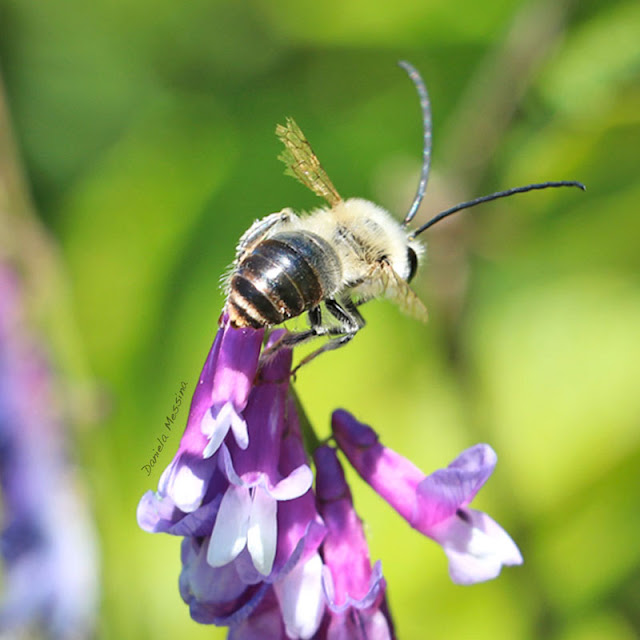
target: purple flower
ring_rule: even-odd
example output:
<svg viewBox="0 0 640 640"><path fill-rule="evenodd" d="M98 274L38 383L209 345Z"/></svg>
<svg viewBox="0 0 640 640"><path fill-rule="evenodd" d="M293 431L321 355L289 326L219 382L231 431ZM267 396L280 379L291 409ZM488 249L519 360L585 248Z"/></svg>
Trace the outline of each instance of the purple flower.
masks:
<svg viewBox="0 0 640 640"><path fill-rule="evenodd" d="M323 624L322 638L349 638L367 640L386 640L394 637L393 626L386 604L385 595L386 582L383 577L380 562L371 567L368 549L361 522L353 507L351 495L341 466L334 449L328 446L321 446L314 454L317 471L317 484L316 488L318 505L328 531L322 546L322 553L324 560L323 583L328 604L328 611Z"/></svg>
<svg viewBox="0 0 640 640"><path fill-rule="evenodd" d="M258 367L259 356L264 332L250 329L232 329L226 321L218 332L205 363L193 396L185 431L180 442L178 452L160 478L157 493L149 492L143 496L138 509L138 524L149 532L167 531L188 513L192 512L202 505L210 485L220 481L215 478L218 468L215 460L208 459L216 452L230 430L239 446L245 448L249 445L246 424L243 416Z"/></svg>
<svg viewBox="0 0 640 640"><path fill-rule="evenodd" d="M308 465L302 465L293 471L286 477L280 479L269 471L253 468L240 475L235 471L229 450L222 448L222 463L230 483L223 497L211 535L207 561L213 567L220 567L234 560L246 546L256 569L264 576L270 575L275 559L278 529L277 524L278 502L296 499L308 492L312 483L312 474ZM273 438L264 444L257 436L254 440L256 449L265 444L259 451L269 453L277 459L277 443Z"/></svg>
<svg viewBox="0 0 640 640"><path fill-rule="evenodd" d="M94 529L85 500L81 494L77 471L70 462L64 423L61 418L54 374L42 344L28 329L22 305L19 280L9 268L0 263L0 461L1 517L0 550L3 560L3 592L0 607L0 636L5 637L32 636L54 638L91 637L94 624L98 594L98 563Z"/></svg>
<svg viewBox="0 0 640 640"><path fill-rule="evenodd" d="M268 588L264 595L248 616L241 619L238 623L230 625L228 640L308 640L312 638L319 640L327 636L318 632L325 607L325 601L322 586L322 560L316 551L305 561L300 563L288 574Z"/></svg>
<svg viewBox="0 0 640 640"><path fill-rule="evenodd" d="M215 624L221 626L232 624L235 620L242 621L250 614L264 596L267 585L261 582L249 584L244 578L243 564L251 561L242 556L220 568L212 568L206 561L209 538L185 537L182 543L181 558L183 567L179 579L180 594L185 602L189 605L191 618L202 624Z"/></svg>
<svg viewBox="0 0 640 640"><path fill-rule="evenodd" d="M322 580L323 563L319 552L315 551L310 555L302 558L289 573L284 574L273 586L287 638L305 640L314 636L320 625L325 609L325 599Z"/></svg>
<svg viewBox="0 0 640 640"><path fill-rule="evenodd" d="M212 567L220 567L232 561L246 546L256 569L262 576L270 575L275 559L278 535L277 516L279 503L299 498L310 490L313 479L311 468L303 461L285 475L278 470L284 430L289 409L288 396L289 382L288 377L291 365L291 352L283 350L271 359L261 372L261 381L251 392L245 414L247 423L251 425L250 443L244 450L235 441L221 447L219 461L230 484L223 495L217 518L212 531L207 560Z"/></svg>
<svg viewBox="0 0 640 640"><path fill-rule="evenodd" d="M231 625L226 640L286 640L295 639L302 636L288 636L285 631L284 621L281 612L279 602L272 587L270 588L251 613L237 624Z"/></svg>
<svg viewBox="0 0 640 640"><path fill-rule="evenodd" d="M317 550L326 534L326 528L317 510L314 492L310 489L297 499L278 503L278 545L275 564L276 571L287 574L296 565L307 562ZM307 463L307 458L302 439L296 404L293 398L289 394L286 416L286 424L279 454L279 470L282 475L289 475L294 470Z"/></svg>
<svg viewBox="0 0 640 640"><path fill-rule="evenodd" d="M323 563L317 550L327 531L317 512L313 492L309 490L297 499L278 503L278 538L274 569L268 581L273 583L273 587L250 615L231 626L229 638L312 638L318 629L325 607L325 599L322 581ZM299 467L306 459L302 442L295 403L289 395L284 437L281 445L279 470L284 475ZM246 580L251 576L243 571Z"/></svg>
<svg viewBox="0 0 640 640"><path fill-rule="evenodd" d="M230 640L266 638L332 640L390 640L395 637L380 562L371 565L366 539L334 447L317 445L314 455L317 477L315 496L312 489L313 477L303 442L298 406L290 386L292 352L284 348L262 358L263 331L232 329L224 319L203 369L177 454L162 475L157 492L146 492L138 506L138 522L144 530L184 536L179 587L194 621L228 627ZM496 454L485 444L463 453L451 466L427 477L409 462L381 446L374 432L340 410L333 415L334 438L361 475L417 529L441 543L449 557L451 574L455 582L466 583L495 577L503 564L522 562L518 551L508 535L486 516L466 507L493 470ZM265 345L268 349L282 334L275 330ZM305 435L314 443L311 426L305 421Z"/></svg>
<svg viewBox="0 0 640 640"><path fill-rule="evenodd" d="M323 607L319 568L315 597L307 587L305 607L291 597L292 585L307 584L315 566L322 567L317 551L326 531L317 512L311 487L313 479L302 442L296 407L289 388L291 350L282 349L258 368L261 342L257 338L261 332L231 329L225 325L220 330L209 355L193 400L185 434L176 457L163 474L158 493L147 492L138 506L138 523L146 530L184 536L180 590L193 618L204 623L237 626L251 615L268 591L281 603L290 635L317 627ZM176 502L176 485L164 481L168 476L174 480L186 470L199 481L198 500L188 505ZM202 424L211 424L211 420L226 423L224 436L203 433ZM234 422L242 421L241 438L234 430ZM310 614L303 613L309 608L310 596L315 603ZM278 338L280 332L274 332L270 342ZM215 438L218 442L215 449L209 445Z"/></svg>
<svg viewBox="0 0 640 640"><path fill-rule="evenodd" d="M211 404L202 417L200 426L201 432L210 439L204 451L204 458L209 457L217 451L230 429L238 446L245 450L249 444L246 421L242 414L246 406L258 367L258 362L264 331L247 329L230 329L226 316L221 334L220 347L214 367L210 402ZM284 377L289 376L287 371Z"/></svg>
<svg viewBox="0 0 640 640"><path fill-rule="evenodd" d="M503 566L522 564L522 557L514 542L502 528L486 514L467 507L492 473L497 460L495 452L486 444L477 445L463 452L446 468L426 476L409 461L381 444L376 433L369 427L358 422L345 410L334 411L332 423L333 433L338 444L356 470L410 525L442 546L449 560L449 569L452 580L458 584L470 584L495 578Z"/></svg>

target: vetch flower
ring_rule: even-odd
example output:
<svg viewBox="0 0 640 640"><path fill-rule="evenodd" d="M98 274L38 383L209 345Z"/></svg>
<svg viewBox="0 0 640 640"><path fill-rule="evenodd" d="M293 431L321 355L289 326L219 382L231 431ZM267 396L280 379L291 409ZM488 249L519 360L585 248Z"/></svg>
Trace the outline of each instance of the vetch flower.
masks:
<svg viewBox="0 0 640 640"><path fill-rule="evenodd" d="M250 614L236 624L231 624L227 640L288 640L289 636L285 632L284 622L278 601L273 588L269 588L264 596Z"/></svg>
<svg viewBox="0 0 640 640"><path fill-rule="evenodd" d="M314 551L311 555L303 556L290 572L285 574L277 581L273 585L287 637L293 640L307 640L314 636L320 625L325 608L325 600L322 581L323 562L318 551Z"/></svg>
<svg viewBox="0 0 640 640"><path fill-rule="evenodd" d="M322 571L323 565L319 553L315 552L305 561L300 563L282 579L269 586L249 614L230 624L228 640L308 640L312 638L319 640L324 637L317 633L321 622L325 607L325 601L322 585Z"/></svg>
<svg viewBox="0 0 640 640"><path fill-rule="evenodd" d="M251 425L250 442L245 450L232 441L220 449L220 459L223 470L230 483L223 497L210 540L207 562L213 567L220 567L232 561L246 546L257 571L265 577L271 572L275 558L278 537L277 516L279 502L299 498L310 490L313 479L311 469L304 461L284 476L278 469L287 413L291 407L288 398L291 352L282 350L263 367L260 384L252 390L245 412L246 422Z"/></svg>
<svg viewBox="0 0 640 640"><path fill-rule="evenodd" d="M168 469L174 470L185 461L185 441L199 456L197 464L191 460L189 467L199 469L199 478L203 481L198 504L190 511L175 503L175 494L146 492L138 506L138 522L144 530L185 536L182 548L183 568L180 577L180 592L194 619L202 623L237 627L252 615L267 592L280 605L282 622L291 638L310 638L317 629L324 607L319 546L325 536L325 528L317 511L312 490L313 477L304 449L296 405L290 389L291 350L282 349L258 367L259 354L255 354L255 332L245 337L252 358L243 356L235 370L232 362L221 357L226 348L241 349L242 335L232 340L227 337L240 330L223 327L216 338L196 391L181 447ZM232 424L215 452L209 458L203 429L194 427L208 411L216 386L221 379L226 380L224 397L235 395L234 408L246 426L246 441L231 435ZM229 381L234 375L246 386L240 395ZM221 378L216 367L222 367L228 377ZM279 337L280 332L274 332L266 346ZM245 384L255 365L250 386Z"/></svg>
<svg viewBox="0 0 640 640"><path fill-rule="evenodd" d="M312 487L312 473L308 466L304 465L295 470L288 476L277 481L266 471L249 471L241 476L236 473L228 450L223 448L222 453L223 465L231 483L223 496L211 537L207 558L207 562L213 567L220 567L232 561L246 546L257 570L265 576L270 573L275 559L277 536L277 518L278 502L291 500L300 497Z"/></svg>
<svg viewBox="0 0 640 640"><path fill-rule="evenodd" d="M246 421L242 415L247 403L258 367L258 362L264 331L248 329L231 329L225 316L221 333L220 347L213 374L211 397L211 407L203 414L200 429L210 439L204 452L204 458L209 457L218 450L230 429L238 446L244 450L248 445L248 437Z"/></svg>
<svg viewBox="0 0 640 640"><path fill-rule="evenodd" d="M277 577L273 587L288 638L306 640L314 635L321 621L325 606L324 594L322 584L322 561L317 549L326 535L326 528L317 510L314 493L310 490L298 499L280 503L278 514L278 546L275 565ZM290 394L288 398L287 422L281 448L279 470L285 475L306 461L296 404Z"/></svg>
<svg viewBox="0 0 640 640"><path fill-rule="evenodd" d="M143 529L151 531L166 530L186 513L192 512L201 506L217 468L215 461L208 460L217 450L231 429L238 444L245 449L248 445L246 422L243 415L258 367L259 358L264 331L249 329L231 329L225 320L218 332L206 360L193 396L185 431L180 442L178 452L159 480L158 491L145 494L138 509L138 522Z"/></svg>
<svg viewBox="0 0 640 640"><path fill-rule="evenodd" d="M192 618L200 623L222 625L249 627L254 623L243 624L261 602L266 593L277 594L278 616L284 629L285 624L290 638L310 638L318 627L324 608L324 598L321 581L322 563L316 550L324 535L324 530L314 510L315 517L310 523L304 520L304 509L301 509L299 528L289 524L289 540L283 544L279 541L288 533L280 530L281 521L278 517L278 549L283 545L288 550L292 545L295 552L281 557L284 565L281 569L273 571L268 582L255 568L250 554L246 546L235 559L220 567L214 568L207 561L207 551L210 545L210 537L186 537L182 545L182 571L180 575L180 593L185 602L189 605ZM258 615L263 616L264 607L260 605ZM283 503L288 505L302 498Z"/></svg>
<svg viewBox="0 0 640 640"><path fill-rule="evenodd" d="M175 457L161 476L158 492L146 492L138 506L138 524L145 530L183 536L180 591L194 621L228 627L230 640L278 638L293 640L390 640L395 636L386 598L386 585L379 561L372 566L362 526L334 448L319 443L290 386L292 350L284 348L261 360L263 331L230 328L225 320L215 339L194 394L184 436ZM427 476L400 456L382 446L372 430L356 422L349 414L338 410L333 417L333 437L360 474L415 527L441 544L449 557L451 574L456 582L467 583L495 577L503 564L522 562L518 550L504 531L485 515L467 507L495 466L495 453L485 444L464 453L447 468ZM315 495L312 487L313 475L307 458L314 455L317 478ZM268 348L282 333L275 330L264 347Z"/></svg>
<svg viewBox="0 0 640 640"><path fill-rule="evenodd" d="M253 610L264 596L269 585L261 581L249 584L244 578L243 563L247 564L247 559L242 556L222 567L213 568L206 561L209 537L184 537L181 549L182 570L180 574L179 585L181 597L189 606L191 618L200 623L224 626L243 621Z"/></svg>
<svg viewBox="0 0 640 640"><path fill-rule="evenodd" d="M351 494L335 450L325 445L316 450L314 456L317 472L316 492L319 510L327 528L327 535L321 548L324 561L323 582L328 605L321 637L335 639L387 640L394 637L393 625L385 600L386 583L383 577L380 562L371 567L368 547L361 522L353 507Z"/></svg>
<svg viewBox="0 0 640 640"><path fill-rule="evenodd" d="M311 489L297 499L278 503L278 544L275 563L276 571L287 574L296 566L300 573L300 567L309 562L316 552L326 534L326 528L317 510L314 492ZM282 475L289 475L293 470L308 462L303 443L296 402L289 393L285 427L280 452L279 470ZM282 588L277 590L279 597L286 591ZM309 599L316 597L308 594ZM307 566L307 575L310 570Z"/></svg>
<svg viewBox="0 0 640 640"><path fill-rule="evenodd" d="M522 564L522 557L516 545L504 530L486 514L469 508L469 504L492 473L498 458L489 445L479 444L463 452L450 465L427 476L408 460L381 444L376 433L369 427L358 422L345 410L334 411L332 422L333 434L340 448L363 479L417 530L439 543L443 548L449 560L449 569L452 580L458 584L470 584L495 578L503 566Z"/></svg>

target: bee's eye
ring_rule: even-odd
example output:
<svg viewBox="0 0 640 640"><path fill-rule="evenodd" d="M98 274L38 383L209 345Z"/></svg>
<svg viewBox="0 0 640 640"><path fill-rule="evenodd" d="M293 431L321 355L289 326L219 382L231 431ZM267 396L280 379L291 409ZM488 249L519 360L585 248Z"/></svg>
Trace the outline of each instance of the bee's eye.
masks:
<svg viewBox="0 0 640 640"><path fill-rule="evenodd" d="M417 271L418 261L416 252L410 247L408 247L407 252L407 258L409 266L409 273L406 281L409 282L413 279Z"/></svg>

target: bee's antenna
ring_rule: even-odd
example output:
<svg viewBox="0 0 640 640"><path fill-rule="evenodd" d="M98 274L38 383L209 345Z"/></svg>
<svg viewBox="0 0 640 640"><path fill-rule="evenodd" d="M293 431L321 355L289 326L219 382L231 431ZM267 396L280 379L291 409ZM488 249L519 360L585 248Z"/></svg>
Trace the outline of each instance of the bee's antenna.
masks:
<svg viewBox="0 0 640 640"><path fill-rule="evenodd" d="M469 208L482 203L524 192L555 187L577 187L585 191L586 187L582 183L575 181L557 181L553 182L538 183L514 188L480 197L457 205L438 214L409 235L412 239L436 223L449 216L463 209Z"/></svg>
<svg viewBox="0 0 640 640"><path fill-rule="evenodd" d="M416 68L408 62L399 60L398 64L406 71L413 82L418 92L419 96L423 119L423 162L420 180L414 201L404 219L403 226L406 226L415 216L425 194L429 174L431 155L431 145L432 141L431 124L431 114L430 103L425 83Z"/></svg>

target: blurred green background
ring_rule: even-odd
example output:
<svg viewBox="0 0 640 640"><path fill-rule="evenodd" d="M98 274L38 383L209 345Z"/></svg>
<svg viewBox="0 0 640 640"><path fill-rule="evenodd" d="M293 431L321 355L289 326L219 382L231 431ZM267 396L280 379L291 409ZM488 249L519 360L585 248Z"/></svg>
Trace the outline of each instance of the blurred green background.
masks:
<svg viewBox="0 0 640 640"><path fill-rule="evenodd" d="M98 525L103 558L99 638L221 638L225 631L196 625L178 595L179 540L138 530L134 511L141 495L156 484L179 442L176 433L149 478L143 471L182 380L191 394L214 334L223 301L218 284L241 234L254 219L287 206L306 211L321 201L283 173L274 126L290 114L300 123L342 196L368 197L402 217L413 197L420 166L421 122L415 90L395 61L407 58L420 69L430 90L434 124L432 175L419 222L459 201L528 182L579 178L589 190L553 190L518 196L463 213L425 233L429 253L414 285L431 312L427 326L405 317L390 303L373 302L363 310L369 325L346 349L324 356L299 373L297 388L317 431L327 434L331 410L343 406L378 430L385 443L412 458L426 472L445 465L465 447L488 441L499 454L498 468L474 505L489 512L512 534L526 559L523 567L506 569L498 580L466 589L450 583L442 550L416 533L355 477L355 503L366 524L373 559L382 559L399 638L546 638L575 640L635 638L640 634L640 185L637 180L640 142L640 5L636 1L476 0L301 2L282 0L224 1L0 0L0 65L24 177L34 202L15 205L9 234L25 220L39 221L47 233L42 246L13 233L14 253L37 274L31 282L35 321L51 340L76 426L76 448Z"/></svg>

